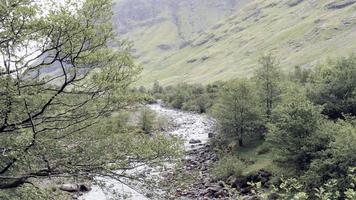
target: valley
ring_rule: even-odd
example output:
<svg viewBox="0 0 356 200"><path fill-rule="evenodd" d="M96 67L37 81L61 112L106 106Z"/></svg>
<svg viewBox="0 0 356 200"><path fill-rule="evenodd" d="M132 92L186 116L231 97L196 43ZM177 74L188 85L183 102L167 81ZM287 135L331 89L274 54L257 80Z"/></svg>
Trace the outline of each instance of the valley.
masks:
<svg viewBox="0 0 356 200"><path fill-rule="evenodd" d="M0 200L176 200L356 200L356 0L79 0L68 0L55 2L51 0L2 0L0 4Z"/></svg>
<svg viewBox="0 0 356 200"><path fill-rule="evenodd" d="M134 49L134 55L144 68L143 73L137 85L151 84L156 80L160 80L165 86L181 82L194 83L210 83L220 80L234 79L238 77L251 76L259 57L266 52L272 52L279 60L285 71L289 71L298 65L304 68L312 68L325 62L327 59L354 52L356 47L354 42L347 42L356 40L356 5L354 0L339 1L335 0L316 1L296 0L261 0L243 1L239 0L225 1L213 1L209 0L204 3L195 0L189 8L186 1L147 1L143 4L130 1L143 14L153 10L158 9L159 16L143 18L143 23L139 20L134 28L125 30L122 36L133 41ZM178 8L177 12L172 11L164 2L170 2ZM145 23L145 19L153 19L154 24ZM122 21L129 22L133 21L124 17ZM200 18L188 17L193 14ZM120 5L115 9L120 13ZM179 20L176 24L174 18ZM121 3L126 6L125 1ZM173 13L175 17L169 16Z"/></svg>

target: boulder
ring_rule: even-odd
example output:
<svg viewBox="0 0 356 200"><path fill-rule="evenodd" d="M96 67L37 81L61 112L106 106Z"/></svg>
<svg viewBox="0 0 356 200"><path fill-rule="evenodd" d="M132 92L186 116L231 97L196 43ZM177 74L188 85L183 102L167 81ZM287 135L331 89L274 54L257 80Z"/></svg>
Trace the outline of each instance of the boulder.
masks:
<svg viewBox="0 0 356 200"><path fill-rule="evenodd" d="M87 192L91 191L91 187L89 185L83 184L64 184L59 187L60 190L73 193L74 192Z"/></svg>
<svg viewBox="0 0 356 200"><path fill-rule="evenodd" d="M227 197L228 196L228 192L226 190L222 189L222 190L217 191L219 192L214 193L214 197L217 198Z"/></svg>
<svg viewBox="0 0 356 200"><path fill-rule="evenodd" d="M188 142L191 144L195 144L202 143L201 140L197 139L192 139Z"/></svg>
<svg viewBox="0 0 356 200"><path fill-rule="evenodd" d="M79 187L79 190L82 192L88 192L92 190L92 189L89 185L83 184L82 183Z"/></svg>
<svg viewBox="0 0 356 200"><path fill-rule="evenodd" d="M80 190L80 186L77 184L64 184L62 185L61 185L59 189L63 191L70 192L79 192Z"/></svg>
<svg viewBox="0 0 356 200"><path fill-rule="evenodd" d="M219 181L218 184L220 187L224 188L225 187L225 183L223 181Z"/></svg>

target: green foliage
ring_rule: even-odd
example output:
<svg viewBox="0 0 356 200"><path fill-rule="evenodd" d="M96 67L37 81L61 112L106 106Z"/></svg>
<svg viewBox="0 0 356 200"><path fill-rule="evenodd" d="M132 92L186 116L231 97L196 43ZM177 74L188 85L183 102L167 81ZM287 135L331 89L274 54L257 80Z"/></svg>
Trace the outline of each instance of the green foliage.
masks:
<svg viewBox="0 0 356 200"><path fill-rule="evenodd" d="M11 188L15 188L27 195L47 198L41 190L33 192L25 186L28 181L40 186L51 177L72 176L78 179L91 179L96 176L107 176L119 179L125 176L137 178L137 174L125 173L127 169L133 169L143 164L156 165L176 158L180 153L180 142L176 137L168 138L160 134L152 135L142 134L139 127L127 126L128 116L121 111L137 102L138 95L129 93L128 87L136 79L141 68L135 65L129 52L131 45L124 41L119 41L113 32L111 18L112 0L87 0L80 3L73 0L66 1L57 6L49 6L48 14L44 15L37 1L20 0L16 1L0 1L0 50L5 59L0 66L0 193L12 192ZM148 132L150 124L146 123L143 128ZM146 114L148 122L152 118ZM124 169L124 173L116 173Z"/></svg>
<svg viewBox="0 0 356 200"><path fill-rule="evenodd" d="M271 147L268 145L264 143L263 145L259 146L257 150L256 149L256 154L259 155L261 155L269 153L271 151Z"/></svg>
<svg viewBox="0 0 356 200"><path fill-rule="evenodd" d="M303 185L296 179L295 178L285 179L282 178L282 183L278 186L277 187L275 186L272 187L272 192L277 198L275 199L288 200L307 200L308 198L308 194L304 192L303 191Z"/></svg>
<svg viewBox="0 0 356 200"><path fill-rule="evenodd" d="M340 196L340 192L338 191L337 182L336 180L332 180L327 183L323 184L325 185L318 188L314 188L315 192L315 196L319 199L321 200L338 199Z"/></svg>
<svg viewBox="0 0 356 200"><path fill-rule="evenodd" d="M292 88L290 92L284 96L282 102L273 112L273 122L269 124L268 129L267 139L271 144L276 156L275 160L280 166L287 167L294 169L299 173L299 172L307 170L312 160L318 157L321 151L325 150L329 142L329 136L323 131L325 120L321 113L323 107L316 106L306 98L302 91L296 88Z"/></svg>
<svg viewBox="0 0 356 200"><path fill-rule="evenodd" d="M206 86L196 84L196 85L183 84L179 84L176 86L169 86L165 88L163 93L159 96L167 105L176 109L181 109L187 111L191 111L201 113L206 113L211 108L221 86L220 82L214 84L210 84Z"/></svg>
<svg viewBox="0 0 356 200"><path fill-rule="evenodd" d="M305 69L299 66L295 66L293 71L289 74L289 79L296 83L303 85L303 86L310 81L311 76L312 72L310 69Z"/></svg>
<svg viewBox="0 0 356 200"><path fill-rule="evenodd" d="M327 115L332 118L340 118L343 114L347 114L356 115L356 56L353 55L347 58L341 58L337 60L333 61L329 61L326 65L319 67L314 73L312 79L312 85L309 94L311 100L316 103L324 106L323 113Z"/></svg>
<svg viewBox="0 0 356 200"><path fill-rule="evenodd" d="M161 134L150 135L142 133L141 127L129 125L123 126L118 126L117 118L121 115L117 115L112 118L104 118L94 127L78 135L72 135L66 139L65 144L70 144L69 148L66 149L60 153L64 154L61 162L72 163L73 171L81 170L83 165L90 169L95 174L107 175L118 178L122 176L137 178L135 173L125 171L117 175L115 171L122 169L133 169L143 164L152 165L158 165L164 162L172 161L181 156L181 142L178 138L172 137L168 138ZM71 167L70 165L65 167Z"/></svg>
<svg viewBox="0 0 356 200"><path fill-rule="evenodd" d="M212 170L212 173L216 179L221 180L225 180L231 176L237 177L241 176L243 171L246 166L238 157L234 156L225 156L215 164Z"/></svg>
<svg viewBox="0 0 356 200"><path fill-rule="evenodd" d="M153 85L151 93L152 92L154 94L161 94L162 93L164 89L159 83L159 81L155 81Z"/></svg>
<svg viewBox="0 0 356 200"><path fill-rule="evenodd" d="M148 108L143 108L140 113L139 124L140 128L144 131L144 133L148 134L152 132L155 126L156 120L156 115L153 111Z"/></svg>
<svg viewBox="0 0 356 200"><path fill-rule="evenodd" d="M25 185L18 188L9 190L0 190L0 199L5 200L20 200L18 199L25 200L67 200L71 199L70 197L60 193L57 191L49 189L42 189L35 187L31 185Z"/></svg>
<svg viewBox="0 0 356 200"><path fill-rule="evenodd" d="M243 79L229 82L222 88L218 98L213 108L212 114L217 121L220 128L221 132L227 139L233 138L237 140L239 146L243 146L245 142L251 139L255 139L259 137L259 129L261 125L261 110L258 105L258 99L255 92L253 87L248 80Z"/></svg>
<svg viewBox="0 0 356 200"><path fill-rule="evenodd" d="M264 108L265 114L268 119L271 117L272 109L276 106L278 99L279 101L279 96L281 92L279 86L280 78L281 74L279 70L278 62L275 57L274 57L270 54L263 56L259 59L260 66L256 71L256 75L258 89L261 100L262 107Z"/></svg>
<svg viewBox="0 0 356 200"><path fill-rule="evenodd" d="M349 171L349 169L356 166L356 158L355 154L356 148L356 128L354 119L348 119L347 121L339 120L337 123L331 122L322 131L327 132L334 138L333 140L322 153L319 158L312 161L310 168L301 178L308 188L314 188L327 183L332 180L336 181L335 189L341 192L345 190L355 180L352 180L350 175L355 175Z"/></svg>
<svg viewBox="0 0 356 200"><path fill-rule="evenodd" d="M295 178L281 179L281 183L275 186L272 186L272 190L270 192L266 193L261 192L264 199L270 199L271 196L274 199L283 199L288 200L293 199L297 200L304 199L302 200L311 199L321 200L342 199L351 200L355 199L356 195L355 188L356 181L355 168L349 168L348 174L346 177L350 178L351 182L348 184L344 190L339 190L338 185L338 180L332 179L325 183L314 188L311 188L311 192L309 194L304 191L305 187L299 180Z"/></svg>

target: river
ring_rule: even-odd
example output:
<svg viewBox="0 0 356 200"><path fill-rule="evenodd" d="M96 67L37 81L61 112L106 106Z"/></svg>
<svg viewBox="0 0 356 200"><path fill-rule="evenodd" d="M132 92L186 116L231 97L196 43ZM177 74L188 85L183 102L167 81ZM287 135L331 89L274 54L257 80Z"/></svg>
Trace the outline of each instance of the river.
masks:
<svg viewBox="0 0 356 200"><path fill-rule="evenodd" d="M188 151L194 148L198 148L204 144L208 142L210 132L211 134L214 130L214 120L206 115L187 112L172 109L164 107L160 104L153 104L147 106L155 112L160 117L164 117L170 122L168 123L173 125L171 129L164 134L174 135L183 138L185 142L183 147ZM92 190L84 195L79 199L84 200L107 200L111 199L113 193L117 192L121 194L121 197L130 200L146 200L150 199L143 194L136 192L140 189L135 190L127 185L111 179L102 179L106 184L112 186L109 188L103 189L95 185ZM199 141L199 144L195 145L189 143L193 140Z"/></svg>

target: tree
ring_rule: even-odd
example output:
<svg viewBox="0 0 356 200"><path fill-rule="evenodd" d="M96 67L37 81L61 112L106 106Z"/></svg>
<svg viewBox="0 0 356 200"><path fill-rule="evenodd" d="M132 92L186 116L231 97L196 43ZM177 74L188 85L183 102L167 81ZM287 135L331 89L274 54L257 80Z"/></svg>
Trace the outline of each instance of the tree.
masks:
<svg viewBox="0 0 356 200"><path fill-rule="evenodd" d="M245 79L240 80L236 80L226 84L221 90L217 102L213 107L213 115L217 120L221 128L221 132L229 138L233 137L237 138L239 146L244 146L246 140L252 137L254 133L256 133L260 125L260 110L257 104L257 98L251 85L249 81Z"/></svg>
<svg viewBox="0 0 356 200"><path fill-rule="evenodd" d="M158 83L160 82L156 80L153 85L152 89L152 93L155 94L161 94L163 91L163 87Z"/></svg>
<svg viewBox="0 0 356 200"><path fill-rule="evenodd" d="M299 66L295 66L293 72L289 74L289 78L295 82L296 83L298 83L304 86L309 81L311 73L311 70L309 69L305 69Z"/></svg>
<svg viewBox="0 0 356 200"><path fill-rule="evenodd" d="M91 177L98 175L120 178L120 174L114 172L118 169L129 169L135 167L135 163L154 162L168 157L169 152L175 148L168 140L157 145L152 145L149 138L121 130L111 131L105 130L102 125L97 129L103 120L110 118L110 114L129 105L132 100L126 89L136 78L141 69L134 64L129 53L129 45L125 42L117 40L112 28L111 17L112 2L108 0L87 0L81 3L73 0L49 9L47 16L42 14L42 7L32 0L0 1L0 52L2 60L0 69L0 189L15 188L24 184L33 179L64 176ZM143 145L140 151L130 148L125 142L129 144ZM161 147L166 151L163 155ZM123 150L123 145L127 150Z"/></svg>
<svg viewBox="0 0 356 200"><path fill-rule="evenodd" d="M151 133L151 132L154 128L155 123L156 119L156 115L155 115L154 111L153 111L148 108L143 108L141 111L140 115L139 124L142 130L147 134Z"/></svg>
<svg viewBox="0 0 356 200"><path fill-rule="evenodd" d="M342 118L344 114L350 114L356 116L356 56L354 55L347 58L341 58L334 61L329 61L326 65L318 67L312 77L312 86L309 92L309 96L312 101L320 105L324 105L323 113L334 119L337 118Z"/></svg>
<svg viewBox="0 0 356 200"><path fill-rule="evenodd" d="M259 60L260 66L256 71L256 75L257 81L259 87L261 99L263 103L267 118L270 119L272 110L276 104L276 102L278 99L280 94L280 90L278 86L278 84L280 80L280 73L277 60L270 54L262 56Z"/></svg>
<svg viewBox="0 0 356 200"><path fill-rule="evenodd" d="M139 88L139 92L142 93L146 93L147 91L145 87L144 86L140 86Z"/></svg>
<svg viewBox="0 0 356 200"><path fill-rule="evenodd" d="M328 132L331 137L332 135L332 141L328 144L327 149L324 150L319 158L313 160L310 166L310 168L302 177L303 182L306 184L307 188L313 188L318 187L327 183L332 180L336 181L335 184L334 190L339 191L340 195L341 194L346 191L346 190L354 180L350 179L348 176L350 169L355 167L356 159L355 150L356 152L356 123L355 119L351 118L347 118L346 120L340 120L336 122L329 122L327 126L323 130L324 132ZM353 175L356 175L355 171L353 171Z"/></svg>
<svg viewBox="0 0 356 200"><path fill-rule="evenodd" d="M323 107L316 106L306 98L305 92L293 86L292 88L284 97L281 104L274 109L272 117L272 122L268 126L267 141L271 144L276 156L274 160L278 163L277 164L288 169L293 169L298 173L306 171L309 167L313 159L318 158L321 151L325 150L330 140L330 136L324 132L323 128L325 125L325 120L321 112Z"/></svg>

